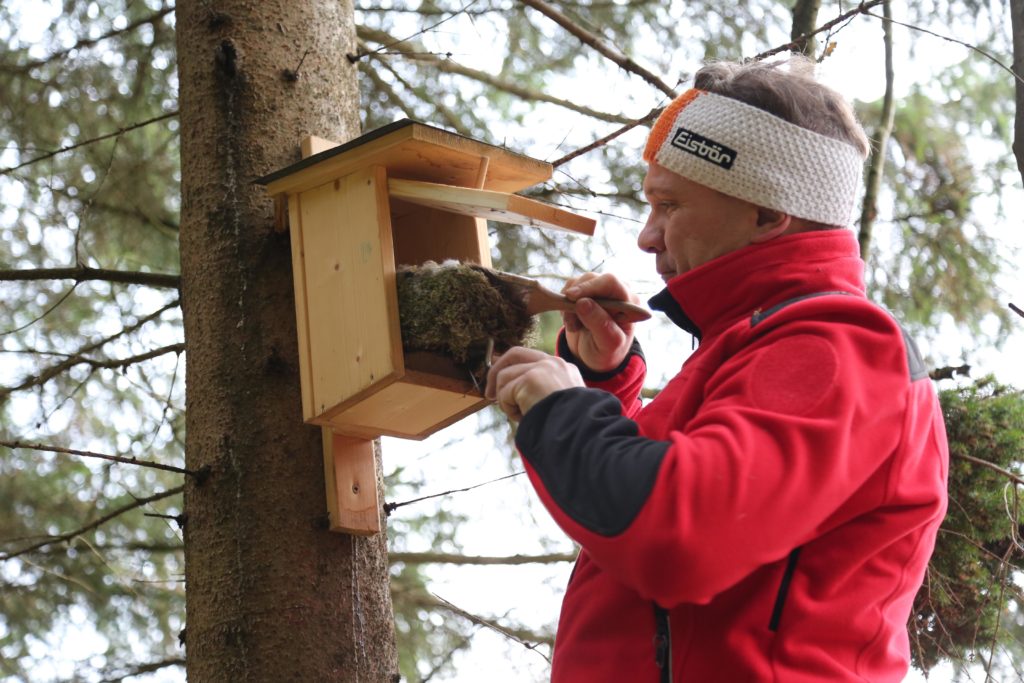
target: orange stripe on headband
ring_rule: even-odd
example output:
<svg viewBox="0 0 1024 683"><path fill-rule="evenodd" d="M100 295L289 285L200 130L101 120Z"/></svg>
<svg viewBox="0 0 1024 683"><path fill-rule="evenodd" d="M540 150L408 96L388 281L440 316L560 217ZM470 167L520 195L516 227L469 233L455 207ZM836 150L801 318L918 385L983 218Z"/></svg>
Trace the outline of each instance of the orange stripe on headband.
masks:
<svg viewBox="0 0 1024 683"><path fill-rule="evenodd" d="M706 93L706 91L695 89L689 89L670 103L662 112L653 127L643 153L643 160L649 164L653 161L658 151L667 138L678 115L684 108L700 96Z"/></svg>

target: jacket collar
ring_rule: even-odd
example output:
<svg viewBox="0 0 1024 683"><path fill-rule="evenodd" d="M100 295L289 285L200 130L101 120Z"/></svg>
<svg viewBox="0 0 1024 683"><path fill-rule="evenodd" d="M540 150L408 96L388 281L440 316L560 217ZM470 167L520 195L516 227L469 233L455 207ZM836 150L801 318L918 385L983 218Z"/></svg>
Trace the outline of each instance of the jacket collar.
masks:
<svg viewBox="0 0 1024 683"><path fill-rule="evenodd" d="M859 256L859 246L852 232L844 228L787 235L762 244L752 245L726 254L670 280L664 290L649 300L649 307L663 312L679 327L700 339L712 336L737 320L796 297L827 291L843 291L864 296L863 263Z"/></svg>

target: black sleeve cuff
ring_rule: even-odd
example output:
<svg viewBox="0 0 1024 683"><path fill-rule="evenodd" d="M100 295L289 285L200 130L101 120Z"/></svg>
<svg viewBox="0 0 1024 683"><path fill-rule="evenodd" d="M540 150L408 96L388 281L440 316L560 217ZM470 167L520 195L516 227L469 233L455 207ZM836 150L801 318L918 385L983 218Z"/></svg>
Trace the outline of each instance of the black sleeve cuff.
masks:
<svg viewBox="0 0 1024 683"><path fill-rule="evenodd" d="M557 341L557 356L576 366L585 382L600 382L610 380L626 369L633 357L638 356L646 363L643 351L638 340L634 338L630 348L620 365L609 371L600 372L592 370L573 354L568 345L564 327L559 333Z"/></svg>

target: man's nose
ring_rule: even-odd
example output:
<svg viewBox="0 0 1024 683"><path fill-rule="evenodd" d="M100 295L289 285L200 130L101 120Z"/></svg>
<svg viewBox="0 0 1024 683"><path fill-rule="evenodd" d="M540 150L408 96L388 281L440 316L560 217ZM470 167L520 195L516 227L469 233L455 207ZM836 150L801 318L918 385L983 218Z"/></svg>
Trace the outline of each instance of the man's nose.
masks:
<svg viewBox="0 0 1024 683"><path fill-rule="evenodd" d="M637 241L638 247L643 251L647 253L657 253L664 251L663 234L657 221L653 220L653 216L649 214L647 221L638 236Z"/></svg>

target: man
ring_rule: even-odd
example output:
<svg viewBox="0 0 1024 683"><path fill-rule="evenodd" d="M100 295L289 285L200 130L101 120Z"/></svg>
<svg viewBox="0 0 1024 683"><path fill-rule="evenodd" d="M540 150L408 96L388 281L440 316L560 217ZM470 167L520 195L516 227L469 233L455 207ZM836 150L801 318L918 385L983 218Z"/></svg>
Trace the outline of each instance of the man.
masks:
<svg viewBox="0 0 1024 683"><path fill-rule="evenodd" d="M646 147L644 192L652 211L638 239L668 286L649 303L700 340L699 347L648 407L638 401L646 366L629 324L617 325L590 297L634 298L615 276L587 274L569 283L565 294L579 301L575 314L566 315L557 358L530 349L514 348L494 362L485 393L520 424L515 438L531 481L554 519L582 548L564 597L551 675L555 682L902 681L909 665L907 620L946 508L947 445L939 406L917 350L888 313L866 300L858 243L847 226L855 202L868 142L845 100L813 80L806 65L713 64L697 72L694 88L675 100L657 120Z"/></svg>

